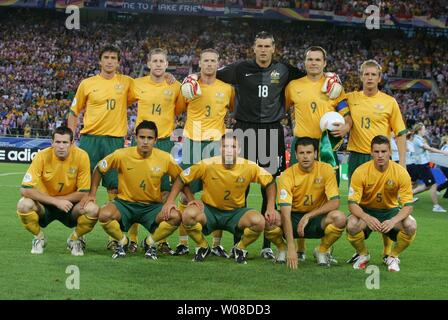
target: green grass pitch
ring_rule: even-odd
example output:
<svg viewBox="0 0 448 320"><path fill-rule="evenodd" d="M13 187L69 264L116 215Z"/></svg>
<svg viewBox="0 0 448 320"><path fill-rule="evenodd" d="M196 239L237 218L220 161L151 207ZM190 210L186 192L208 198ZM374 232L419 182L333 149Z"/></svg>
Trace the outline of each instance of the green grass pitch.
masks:
<svg viewBox="0 0 448 320"><path fill-rule="evenodd" d="M272 299L276 300L335 299L448 299L447 247L448 217L447 213L433 213L428 194L420 195L420 201L416 204L413 215L417 219L418 227L416 240L401 256L401 273L389 273L381 260L382 241L379 234L373 233L367 244L372 257L371 264L379 267L379 289L367 289L366 284L370 275L360 270L355 270L344 262L352 255L353 250L346 239L346 233L335 245L334 257L339 261L339 265L328 268L317 267L311 251L317 244L317 240L307 240L307 261L296 270L289 270L283 265L277 265L262 259L259 255L261 240L249 247L248 265L238 265L233 261L211 256L203 263L192 263L192 254L180 257L161 256L157 262L144 259L142 251L118 260L112 260L110 252L105 249L107 236L99 225L87 237L87 249L84 257L72 257L66 247L66 239L71 231L58 222L54 222L44 230L49 242L43 255L37 256L30 254L32 236L22 226L17 216L15 207L19 196L19 186L27 165L0 164L0 233L1 237L0 266L1 282L0 299L178 299L182 300L213 299ZM67 267L72 265L78 266L80 274L80 288L72 290L66 288L66 281L70 274L66 273ZM258 188L253 186L249 198L249 206L259 209L261 201ZM346 196L347 186L342 183L342 210L347 213ZM223 245L230 250L233 237L228 233L224 233ZM177 243L177 232L168 239L173 248ZM99 203L104 203L107 194L102 189L99 195ZM139 238L143 238L147 231L140 227ZM448 201L440 200L442 206L448 207ZM195 247L190 239L190 251Z"/></svg>

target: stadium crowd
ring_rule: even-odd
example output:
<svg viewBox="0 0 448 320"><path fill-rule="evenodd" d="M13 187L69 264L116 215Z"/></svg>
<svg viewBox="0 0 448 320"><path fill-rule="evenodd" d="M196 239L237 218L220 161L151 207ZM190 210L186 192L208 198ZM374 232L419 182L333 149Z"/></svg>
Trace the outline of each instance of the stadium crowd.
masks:
<svg viewBox="0 0 448 320"><path fill-rule="evenodd" d="M221 65L252 57L251 43L256 30L264 29L274 32L277 44L277 57L303 68L303 52L311 45L322 45L329 52L327 69L339 73L346 91L359 90L358 66L366 59L375 59L382 64L386 84L383 89L394 95L398 102L409 126L422 121L427 127L430 141L440 139L441 134L448 132L448 71L447 42L419 33L411 37L400 31L391 29L366 32L363 28L341 27L324 24L314 25L293 23L279 26L279 22L238 20L218 21L198 17L194 20L183 18L137 17L123 28L123 23L114 19L83 21L80 31L67 30L64 25L65 16L52 12L36 15L18 11L13 21L5 14L1 15L2 24L0 48L0 135L15 135L48 136L52 129L66 121L70 104L80 80L98 72L97 53L100 46L107 42L117 44L122 50L121 72L132 77L142 76L146 70L146 56L150 48L163 47L168 49L171 72L180 79L189 72L198 70L198 53L201 48L214 47L221 53ZM439 94L408 91L391 92L387 85L387 79L394 76L402 76L407 72L418 78L432 79L437 83ZM130 122L129 134L134 129L132 125L137 111L133 108L128 111ZM410 1L407 5L424 10L427 4L416 4ZM392 5L397 1L384 1L385 5ZM351 1L336 1L337 4L355 2ZM184 119L180 118L177 125L181 127ZM319 1L307 1L313 5ZM291 130L285 129L289 135Z"/></svg>

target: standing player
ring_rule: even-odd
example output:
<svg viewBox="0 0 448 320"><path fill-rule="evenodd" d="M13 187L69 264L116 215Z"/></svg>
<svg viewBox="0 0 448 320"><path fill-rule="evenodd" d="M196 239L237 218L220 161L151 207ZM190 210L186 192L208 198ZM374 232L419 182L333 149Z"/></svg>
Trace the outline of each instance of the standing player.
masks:
<svg viewBox="0 0 448 320"><path fill-rule="evenodd" d="M345 94L343 93L336 99L332 100L321 90L326 80L324 73L324 69L326 66L326 52L322 47L316 46L312 46L305 51L305 64L306 76L292 81L287 86L285 90L286 103L285 101L286 110L293 107L295 121L294 136L290 152L291 156L290 165L297 163L295 146L297 141L300 137L309 137L314 140L316 149L319 150L320 140L322 136L322 132L320 126L320 120L323 115L328 112L333 111L339 112L345 119L345 124L340 126L331 132L333 136L342 138L348 133L351 127L352 123ZM298 238L298 254L299 260L303 262L305 259L305 246L303 238ZM339 167L335 171L338 183L339 185ZM336 152L334 152L333 157L338 165Z"/></svg>
<svg viewBox="0 0 448 320"><path fill-rule="evenodd" d="M157 48L150 51L147 64L150 71L149 76L138 78L134 80L133 95L138 102L136 125L137 126L144 120L153 121L159 130L159 137L156 142L155 147L166 152L171 153L175 143L170 139L174 129L175 118L184 107L184 100L180 93L180 83L176 81L169 85L165 79L165 73L168 66L167 53L165 49ZM130 228L129 234L131 242L137 244L138 223ZM159 243L159 251L168 254L174 254L165 239ZM167 194L170 190L170 182L168 176L164 176L162 180L161 191ZM135 145L135 140L132 144Z"/></svg>
<svg viewBox="0 0 448 320"><path fill-rule="evenodd" d="M378 87L382 77L382 67L374 60L366 60L360 67L360 78L363 84L363 91L351 92L347 94L348 102L353 123L350 133L347 150L350 151L348 163L348 176L349 182L354 171L357 167L371 159L370 146L372 140L375 136L380 135L391 137L391 132L394 133L399 154L399 163L406 169L406 132L407 132L399 106L395 98L380 91ZM384 255L389 255L392 245L392 241L383 234ZM354 261L348 261L349 264Z"/></svg>
<svg viewBox="0 0 448 320"><path fill-rule="evenodd" d="M134 100L132 95L133 78L117 73L121 57L119 48L113 45L106 45L99 54L100 73L94 76L81 81L72 104L68 120L68 127L76 132L79 115L84 111L83 122L79 146L89 154L91 171L95 167L99 160L116 150L124 146L124 138L128 132L127 109L129 103ZM102 185L108 189L109 201L116 196L118 183L116 170L113 170L103 177ZM115 245L114 242L109 241L108 248Z"/></svg>
<svg viewBox="0 0 448 320"><path fill-rule="evenodd" d="M430 191L431 199L433 203L433 212L446 212L446 210L438 204L437 191L437 185L435 179L429 166L429 151L441 154L448 155L448 151L441 151L428 145L424 137L426 130L423 123L416 123L413 128L414 135L413 139L415 164L416 180L422 180L424 184L416 186L413 190L414 195L420 193L429 189Z"/></svg>
<svg viewBox="0 0 448 320"><path fill-rule="evenodd" d="M198 162L203 159L211 157L219 154L220 139L225 134L225 124L224 120L227 112L233 110L234 92L233 87L215 78L219 59L219 53L213 49L206 49L201 52L200 57L199 65L201 69L199 83L201 90L201 96L186 102L186 107L187 117L184 129L184 140L182 148L182 168L185 169ZM182 225L179 229L180 235L180 243L177 245L175 255L181 255L189 253L188 244L188 235ZM213 247L213 253L220 256L226 257L228 256L224 249L220 244L221 233L215 234L215 239ZM189 186L193 194L203 189L200 181L195 181ZM186 198L181 195L180 200L180 210L182 213L188 202Z"/></svg>
<svg viewBox="0 0 448 320"><path fill-rule="evenodd" d="M94 202L81 208L80 201L90 187L90 174L89 159L87 153L74 145L73 131L66 127L57 127L52 136L52 146L39 152L33 160L23 179L21 191L22 196L17 205L17 213L25 228L34 235L31 253L36 254L42 254L46 243L42 229L53 221L58 220L69 228L76 227L66 242L73 256L84 256L85 243L83 236L92 230L97 222L98 207Z"/></svg>
<svg viewBox="0 0 448 320"><path fill-rule="evenodd" d="M181 221L180 213L176 210L166 210L165 214L161 213L163 205L160 187L162 177L168 173L173 180L182 170L175 162L171 155L154 147L158 134L155 122L143 120L136 128L137 147L122 148L115 151L100 161L93 171L90 193L83 200L82 205L95 200L96 194L102 175L113 169L118 169L118 196L100 209L99 216L100 222L107 233L118 242L113 255L113 259L125 256L129 241L122 231L126 231L135 223L142 224L151 234L143 242L146 257L153 260L157 259L157 250L155 246L156 242L167 237L176 230ZM192 196L186 189L187 195Z"/></svg>
<svg viewBox="0 0 448 320"><path fill-rule="evenodd" d="M378 231L397 242L389 255L383 257L383 261L387 264L389 271L396 272L400 270L398 255L411 244L415 237L417 225L415 220L411 215L413 209L412 204L413 195L411 179L404 167L390 160L391 152L390 141L388 137L380 135L372 138L371 147L372 160L358 167L353 174L351 181L348 200L351 214L347 223L348 240L356 250L357 259L353 259L353 269L364 269L370 260L370 256L364 242L369 236L372 231Z"/></svg>
<svg viewBox="0 0 448 320"><path fill-rule="evenodd" d="M272 34L262 31L256 35L253 47L255 59L235 63L225 67L218 71L218 79L222 80L235 86L238 105L236 109L234 129L241 132L237 136L245 137L241 140L244 157L257 163L268 170L272 175L276 176L286 168L284 132L280 121L285 117L284 98L285 87L292 80L306 75L296 68L273 59L275 48L275 42ZM268 241L264 241L261 255L268 259L275 259ZM267 202L266 191L262 190L263 201L261 212L265 212Z"/></svg>
<svg viewBox="0 0 448 320"><path fill-rule="evenodd" d="M253 162L237 156L239 152L237 138L230 133L222 137L221 155L200 161L183 171L174 184L171 192L167 200L167 209L174 207L174 199L185 184L190 184L197 179L203 183L203 193L200 201L195 200L189 203L182 216L182 221L189 235L198 245L193 261L202 262L211 251L209 246L204 236L215 230L226 230L241 237L241 241L236 244L233 250L236 262L246 264L247 246L254 242L264 230L268 238L275 243L280 245L280 249L284 251L285 247L282 238L282 232L279 227L280 218L275 209L275 181L269 173ZM245 190L251 182L259 183L265 188L268 196L267 212L265 213L266 221L258 211L245 206Z"/></svg>
<svg viewBox="0 0 448 320"><path fill-rule="evenodd" d="M343 212L338 210L340 202L337 183L333 168L328 164L314 160L317 155L314 138L306 137L301 137L296 140L295 151L298 164L293 165L283 172L278 181L278 198L281 209L282 225L287 242L287 266L296 269L298 258L294 244L294 238L321 238L321 245L313 251L319 265L328 266L336 261L332 258L330 247L340 238L346 225L346 218Z"/></svg>

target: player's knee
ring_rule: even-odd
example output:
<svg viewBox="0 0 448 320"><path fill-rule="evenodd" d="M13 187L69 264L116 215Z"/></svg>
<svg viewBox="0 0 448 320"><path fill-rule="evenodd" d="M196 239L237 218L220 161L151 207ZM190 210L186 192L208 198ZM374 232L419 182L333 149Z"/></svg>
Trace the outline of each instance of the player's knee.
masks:
<svg viewBox="0 0 448 320"><path fill-rule="evenodd" d="M350 216L347 221L346 226L347 233L351 234L349 235L354 235L360 232L361 231L359 227L358 220L359 219L353 216Z"/></svg>
<svg viewBox="0 0 448 320"><path fill-rule="evenodd" d="M259 213L257 213L253 212L249 218L251 226L251 228L260 232L262 232L265 228L265 220L263 216Z"/></svg>
<svg viewBox="0 0 448 320"><path fill-rule="evenodd" d="M103 208L99 210L98 215L98 219L100 223L106 223L114 219L110 211L106 210Z"/></svg>
<svg viewBox="0 0 448 320"><path fill-rule="evenodd" d="M181 216L182 223L183 223L186 225L192 225L196 223L197 222L197 218L200 212L199 213L199 208L198 208L195 206L188 206L184 211Z"/></svg>
<svg viewBox="0 0 448 320"><path fill-rule="evenodd" d="M335 227L340 228L345 228L347 224L347 219L344 213L338 210L336 210L331 213L331 217L332 223Z"/></svg>
<svg viewBox="0 0 448 320"><path fill-rule="evenodd" d="M170 215L169 223L176 226L180 225L182 221L182 218L180 212L177 210L171 210Z"/></svg>
<svg viewBox="0 0 448 320"><path fill-rule="evenodd" d="M85 206L84 211L86 215L92 218L98 218L99 210L99 206L96 204L92 202L90 202Z"/></svg>
<svg viewBox="0 0 448 320"><path fill-rule="evenodd" d="M17 211L21 213L27 213L31 211L35 208L35 204L33 200L29 198L22 197L18 202L17 205Z"/></svg>
<svg viewBox="0 0 448 320"><path fill-rule="evenodd" d="M404 230L406 234L411 235L415 234L417 229L417 224L415 219L411 216L409 216L404 222L403 224Z"/></svg>

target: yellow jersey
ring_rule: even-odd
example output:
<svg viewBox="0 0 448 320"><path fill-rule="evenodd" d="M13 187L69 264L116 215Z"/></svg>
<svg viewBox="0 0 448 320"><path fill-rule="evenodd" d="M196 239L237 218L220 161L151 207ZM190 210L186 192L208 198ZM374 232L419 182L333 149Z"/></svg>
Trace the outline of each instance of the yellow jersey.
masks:
<svg viewBox="0 0 448 320"><path fill-rule="evenodd" d="M152 121L156 123L158 130L158 138L161 139L171 136L174 129L175 119L175 115L178 115L184 108L184 100L180 92L180 82L176 81L170 85L165 82L157 83L152 80L150 76L134 79L134 96L138 102L137 117L135 127L136 127L144 120Z"/></svg>
<svg viewBox="0 0 448 320"><path fill-rule="evenodd" d="M194 180L201 180L203 183L203 192L201 199L204 203L222 210L233 210L237 208L241 208L245 206L245 193L247 188L251 182L258 183L265 187L272 183L276 183L270 173L253 162L242 158L238 158L236 163L231 169L226 169L223 164L221 156L216 156L199 162L184 170L179 176L186 185Z"/></svg>
<svg viewBox="0 0 448 320"><path fill-rule="evenodd" d="M394 98L380 91L374 96L368 97L361 91L347 93L348 102L353 123L351 130L347 150L354 151L359 153L370 154L371 150L371 140L378 135L383 135L390 138L392 130L396 136L406 133L406 129L398 103Z"/></svg>
<svg viewBox="0 0 448 320"><path fill-rule="evenodd" d="M73 145L70 150L68 157L64 160L57 159L53 147L46 148L37 153L26 173L22 181L22 188L34 188L50 196L64 196L76 192L86 192L90 191L91 176L90 175L90 162L88 154L83 150Z"/></svg>
<svg viewBox="0 0 448 320"><path fill-rule="evenodd" d="M373 159L357 168L352 175L348 198L349 203L355 203L373 209L389 209L399 207L399 202L403 205L412 205L413 197L411 178L405 168L389 159L389 165L385 172L381 172L375 168Z"/></svg>
<svg viewBox="0 0 448 320"><path fill-rule="evenodd" d="M94 76L83 80L78 87L76 94L71 106L70 112L77 116L85 109L83 121L84 126L80 133L100 136L125 137L128 131L127 118L127 106L135 99L132 95L133 79L125 75L117 74L111 79L106 79L99 75Z"/></svg>
<svg viewBox="0 0 448 320"><path fill-rule="evenodd" d="M225 125L224 120L228 110L233 111L234 95L234 90L232 86L216 79L214 83L210 85L205 84L199 79L200 88L202 93L200 97L186 102L187 114L187 118L184 129L184 135L191 140L200 141L220 140L225 132Z"/></svg>
<svg viewBox="0 0 448 320"><path fill-rule="evenodd" d="M278 202L280 206L291 206L293 212L297 212L308 213L315 209L320 207L330 200L339 199L339 191L334 170L329 164L317 161L315 161L311 172L303 172L298 164L294 164L282 173L278 180Z"/></svg>
<svg viewBox="0 0 448 320"><path fill-rule="evenodd" d="M177 164L169 153L163 151L153 147L150 157L144 158L137 152L137 147L120 148L98 162L99 171L103 174L114 167L118 172L118 198L126 201L146 203L162 203L161 188L161 179L166 173L174 180L182 170Z"/></svg>
<svg viewBox="0 0 448 320"><path fill-rule="evenodd" d="M335 100L331 100L325 93L321 92L321 88L325 81L325 76L318 81L312 81L306 76L292 81L287 86L285 90L285 103L287 111L290 106L294 106L294 116L295 120L294 135L297 137L310 137L316 139L320 139L322 135L320 127L320 119L326 112L335 111L344 116L350 113L348 106L345 100L347 99L345 92L342 92L340 96Z"/></svg>

